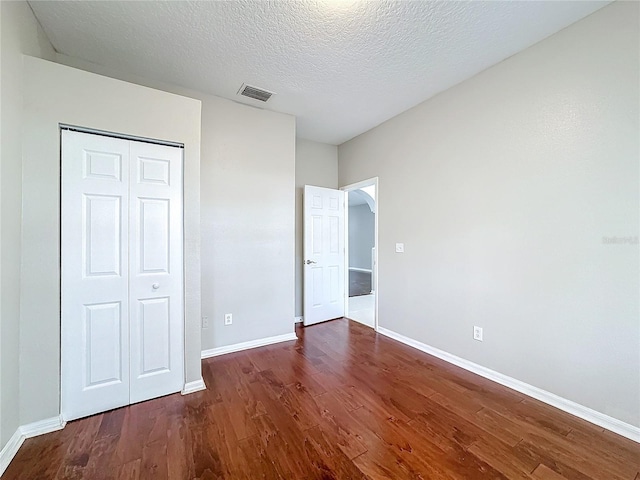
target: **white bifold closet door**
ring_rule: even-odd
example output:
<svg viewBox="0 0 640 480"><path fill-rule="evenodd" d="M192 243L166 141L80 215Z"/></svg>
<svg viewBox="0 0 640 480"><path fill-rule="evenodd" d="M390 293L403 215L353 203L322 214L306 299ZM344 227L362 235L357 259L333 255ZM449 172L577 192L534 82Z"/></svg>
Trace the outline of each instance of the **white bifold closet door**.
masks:
<svg viewBox="0 0 640 480"><path fill-rule="evenodd" d="M183 323L182 148L64 130L62 134L62 265L61 386L62 414L66 421L179 391L183 385Z"/></svg>

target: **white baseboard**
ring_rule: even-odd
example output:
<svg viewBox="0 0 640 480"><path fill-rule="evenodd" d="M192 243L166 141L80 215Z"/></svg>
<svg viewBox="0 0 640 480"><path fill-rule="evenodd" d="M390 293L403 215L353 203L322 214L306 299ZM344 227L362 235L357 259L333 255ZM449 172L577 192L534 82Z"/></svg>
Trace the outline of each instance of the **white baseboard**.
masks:
<svg viewBox="0 0 640 480"><path fill-rule="evenodd" d="M226 354L263 346L269 345L286 341L297 340L297 337L295 333L288 333L290 334L285 334L251 341L239 343L227 346L204 350L203 349L201 357L203 359Z"/></svg>
<svg viewBox="0 0 640 480"><path fill-rule="evenodd" d="M203 379L201 378L195 381L185 383L185 384L181 392L182 395L186 395L207 389Z"/></svg>
<svg viewBox="0 0 640 480"><path fill-rule="evenodd" d="M0 452L0 476L3 474L16 454L26 438L19 427Z"/></svg>
<svg viewBox="0 0 640 480"><path fill-rule="evenodd" d="M378 327L377 331L381 334L462 368L536 399L589 422L640 443L640 428L617 419L552 393L526 383L464 359L382 327Z"/></svg>
<svg viewBox="0 0 640 480"><path fill-rule="evenodd" d="M294 317L294 323L302 323L303 321L303 316L298 316Z"/></svg>
<svg viewBox="0 0 640 480"><path fill-rule="evenodd" d="M29 438L40 435L63 429L66 424L66 422L61 415L21 426L20 429L25 438Z"/></svg>
<svg viewBox="0 0 640 480"><path fill-rule="evenodd" d="M372 273L372 269L367 269L356 267L349 267L350 272L351 271L354 271L368 273Z"/></svg>
<svg viewBox="0 0 640 480"><path fill-rule="evenodd" d="M18 428L0 452L0 476L3 474L10 463L17 453L19 449L26 439L29 438L62 429L66 423L61 416L51 418L32 423L18 427Z"/></svg>

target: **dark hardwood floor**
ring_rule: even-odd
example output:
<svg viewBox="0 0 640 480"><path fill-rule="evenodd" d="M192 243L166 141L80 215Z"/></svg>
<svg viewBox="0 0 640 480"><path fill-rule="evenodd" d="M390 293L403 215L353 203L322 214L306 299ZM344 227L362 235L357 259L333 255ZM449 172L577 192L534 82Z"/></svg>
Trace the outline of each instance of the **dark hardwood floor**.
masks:
<svg viewBox="0 0 640 480"><path fill-rule="evenodd" d="M202 363L208 390L186 396L172 395L69 423L64 430L26 440L2 479L252 479L526 479L640 479L640 445L553 408L384 337L359 324L342 319L298 330L299 340L209 359Z"/></svg>

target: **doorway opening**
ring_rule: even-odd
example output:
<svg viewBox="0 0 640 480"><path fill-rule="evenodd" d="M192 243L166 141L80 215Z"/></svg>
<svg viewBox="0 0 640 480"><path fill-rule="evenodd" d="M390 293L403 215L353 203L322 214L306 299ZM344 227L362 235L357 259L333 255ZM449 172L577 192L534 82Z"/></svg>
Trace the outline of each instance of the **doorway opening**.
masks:
<svg viewBox="0 0 640 480"><path fill-rule="evenodd" d="M183 184L183 147L91 132L61 129L61 413L65 420L72 420L180 391L184 384Z"/></svg>
<svg viewBox="0 0 640 480"><path fill-rule="evenodd" d="M343 187L347 198L345 212L346 222L345 269L345 282L348 293L345 297L345 317L371 327L377 330L377 235L378 215L377 211L378 195L378 181L377 177Z"/></svg>

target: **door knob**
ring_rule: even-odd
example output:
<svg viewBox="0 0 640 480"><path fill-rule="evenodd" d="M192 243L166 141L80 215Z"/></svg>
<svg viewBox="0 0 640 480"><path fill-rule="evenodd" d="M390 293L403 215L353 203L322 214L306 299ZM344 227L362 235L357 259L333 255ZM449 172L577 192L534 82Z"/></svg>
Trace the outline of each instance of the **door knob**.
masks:
<svg viewBox="0 0 640 480"><path fill-rule="evenodd" d="M160 284L158 283L154 283L153 285L152 283L152 287L155 291L156 290L160 287Z"/></svg>
<svg viewBox="0 0 640 480"><path fill-rule="evenodd" d="M306 264L308 265L311 264L315 264L318 262L311 260L306 260Z"/></svg>

